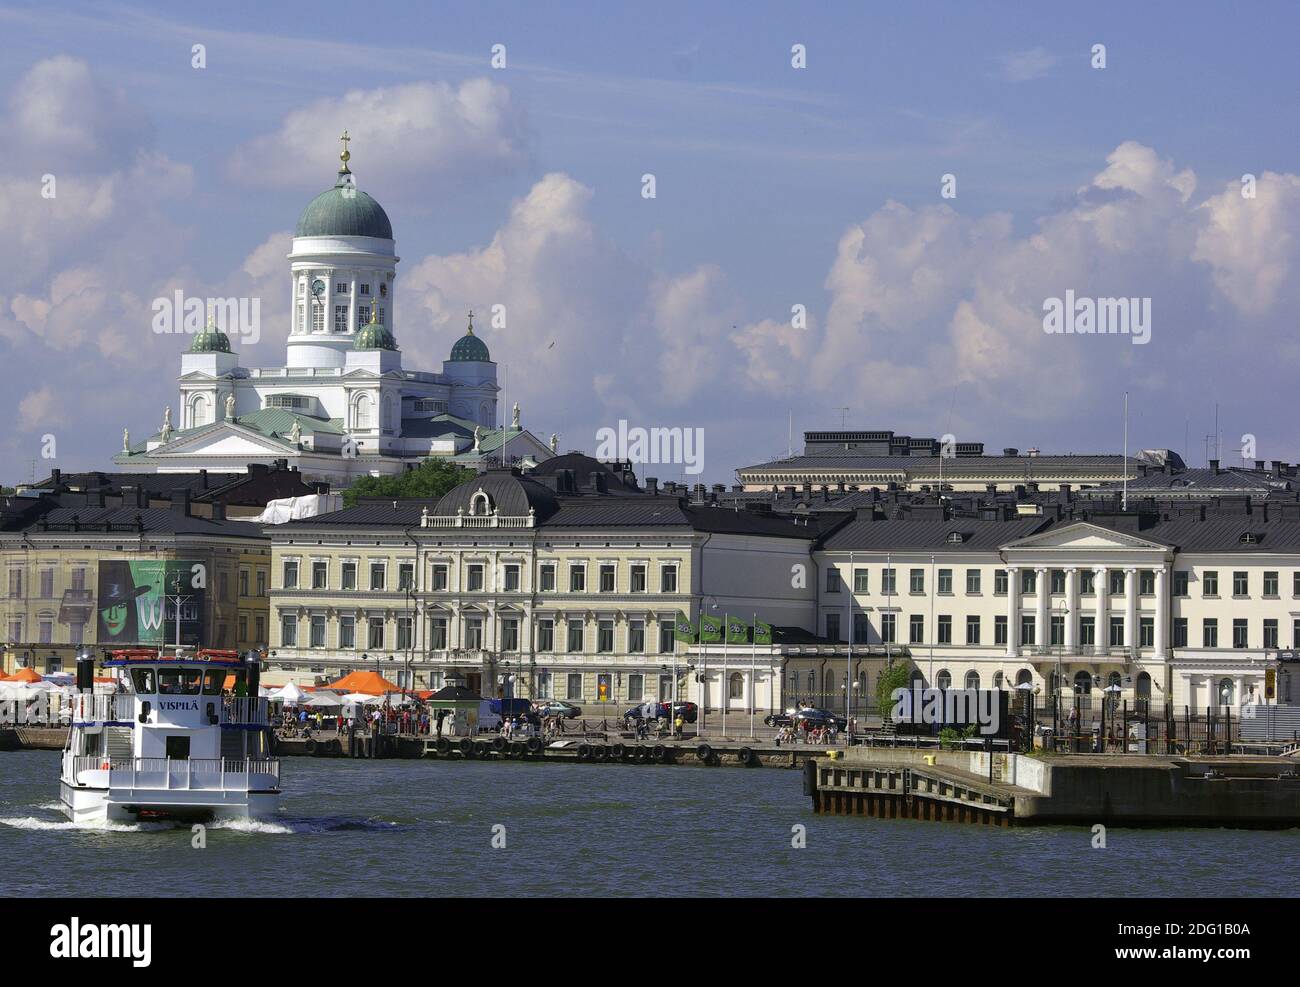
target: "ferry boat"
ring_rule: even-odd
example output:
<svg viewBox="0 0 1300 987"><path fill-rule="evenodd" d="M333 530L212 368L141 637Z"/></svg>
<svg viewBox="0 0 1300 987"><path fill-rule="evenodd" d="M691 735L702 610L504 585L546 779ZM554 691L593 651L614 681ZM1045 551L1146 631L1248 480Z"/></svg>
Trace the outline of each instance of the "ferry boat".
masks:
<svg viewBox="0 0 1300 987"><path fill-rule="evenodd" d="M266 699L258 697L260 666L254 653L247 661L235 651L204 649L167 654L161 649L115 650L104 663L117 680L114 695L95 695L93 690L94 658L84 656L77 662L77 687L68 742L62 760L60 795L64 813L75 822L171 819L194 821L264 817L276 812L280 793L279 762L273 755Z"/></svg>

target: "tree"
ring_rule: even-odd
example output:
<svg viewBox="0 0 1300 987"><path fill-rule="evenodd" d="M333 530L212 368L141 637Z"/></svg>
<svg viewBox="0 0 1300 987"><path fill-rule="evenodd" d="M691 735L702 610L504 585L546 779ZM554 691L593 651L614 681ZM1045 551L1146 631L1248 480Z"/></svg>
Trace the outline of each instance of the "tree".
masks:
<svg viewBox="0 0 1300 987"><path fill-rule="evenodd" d="M380 497L392 499L436 499L475 475L473 471L441 459L426 458L417 468L397 474L375 477L367 476L358 478L349 488L343 491L344 507L354 507L362 497Z"/></svg>
<svg viewBox="0 0 1300 987"><path fill-rule="evenodd" d="M893 693L895 689L908 688L911 678L911 671L907 664L900 662L890 666L882 673L877 682L876 695L878 710L883 722L890 722L892 710L894 705Z"/></svg>

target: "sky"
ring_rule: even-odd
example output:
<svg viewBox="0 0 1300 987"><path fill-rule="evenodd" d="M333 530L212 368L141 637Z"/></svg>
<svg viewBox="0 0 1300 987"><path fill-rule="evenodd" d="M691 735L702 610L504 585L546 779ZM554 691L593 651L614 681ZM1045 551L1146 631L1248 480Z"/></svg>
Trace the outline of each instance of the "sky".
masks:
<svg viewBox="0 0 1300 987"><path fill-rule="evenodd" d="M505 317L476 327L498 361L504 411L518 400L526 428L594 453L600 428L702 428L703 473L688 476L682 463L640 469L664 479L733 483L735 468L783 456L805 429L866 428L1060 453L1121 451L1124 393L1130 398L1129 448L1170 448L1200 466L1218 418L1219 458L1300 460L1292 419L1300 288L1300 179L1295 4L1095 3L1078 10L1032 3L376 4L307 4L0 4L0 226L6 241L0 285L0 484L71 470L110 469L125 427L135 441L159 429L189 337L152 332L153 299L172 295L261 298L261 339L235 341L244 366L282 366L288 326L288 242L299 211L334 180L341 130L349 130L355 180L387 209L397 238L396 333L407 369L439 370L470 309ZM1143 334L1047 333L1044 318L1051 299L1134 299L1132 316L1150 313Z"/></svg>

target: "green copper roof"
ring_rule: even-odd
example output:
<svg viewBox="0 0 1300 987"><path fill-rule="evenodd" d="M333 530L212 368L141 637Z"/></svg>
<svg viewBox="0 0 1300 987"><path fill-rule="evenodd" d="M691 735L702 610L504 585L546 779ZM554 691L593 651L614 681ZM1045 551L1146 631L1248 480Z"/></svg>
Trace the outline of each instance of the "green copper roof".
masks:
<svg viewBox="0 0 1300 987"><path fill-rule="evenodd" d="M384 325L377 322L376 312L377 306L372 307L371 322L362 327L354 338L354 350L385 350L396 351L398 347L394 336Z"/></svg>
<svg viewBox="0 0 1300 987"><path fill-rule="evenodd" d="M451 350L450 361L455 362L490 362L490 356L488 348L484 342L473 333L472 316L471 312L468 328L465 335L456 341Z"/></svg>
<svg viewBox="0 0 1300 987"><path fill-rule="evenodd" d="M195 335L189 349L189 353L231 352L229 336L217 327L214 321L210 319L207 326L200 332Z"/></svg>
<svg viewBox="0 0 1300 987"><path fill-rule="evenodd" d="M295 230L295 237L322 236L362 236L386 239L393 239L391 223L383 208L368 194L355 188L348 173L340 171L338 183L320 194L302 212Z"/></svg>

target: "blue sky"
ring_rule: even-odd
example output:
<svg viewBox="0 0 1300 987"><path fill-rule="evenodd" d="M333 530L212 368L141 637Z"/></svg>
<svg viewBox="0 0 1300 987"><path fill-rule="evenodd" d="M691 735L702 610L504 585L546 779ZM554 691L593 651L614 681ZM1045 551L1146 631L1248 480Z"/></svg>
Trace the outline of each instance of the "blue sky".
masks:
<svg viewBox="0 0 1300 987"><path fill-rule="evenodd" d="M331 182L338 120L349 126L357 180L389 210L398 242L401 312L396 330L410 366L434 370L461 327L463 309L508 301L512 328L488 340L531 427L591 451L595 429L618 421L706 428L706 481L730 481L732 469L784 450L788 413L797 430L848 424L1065 452L1117 449L1120 394L1132 393L1134 446L1175 447L1199 463L1218 402L1227 460L1245 432L1258 436L1258 458L1300 459L1289 416L1300 224L1293 44L1299 19L1292 5L1092 4L1078 12L1043 4L373 4L321 4L0 6L7 43L0 70L10 149L0 217L18 236L23 262L0 276L0 382L14 430L0 442L0 479L27 479L46 434L59 437L58 460L34 467L105 468L125 426L146 435L173 403L181 340L147 335L148 301L171 285L284 293L275 253L304 203ZM1153 298L1152 343L1044 336L1040 301L1065 291ZM74 190L54 220L31 194L47 172ZM283 355L280 325L243 362L273 366ZM1262 177L1257 200L1231 195L1246 172ZM808 307L810 329L789 327L792 304ZM957 176L957 198L939 198L942 174ZM790 67L792 44L807 45L807 69ZM640 197L640 175L656 175L657 198ZM207 69L192 69L190 46L206 45ZM1106 68L1089 66L1092 44L1106 44ZM506 45L507 68L488 64L496 43Z"/></svg>

